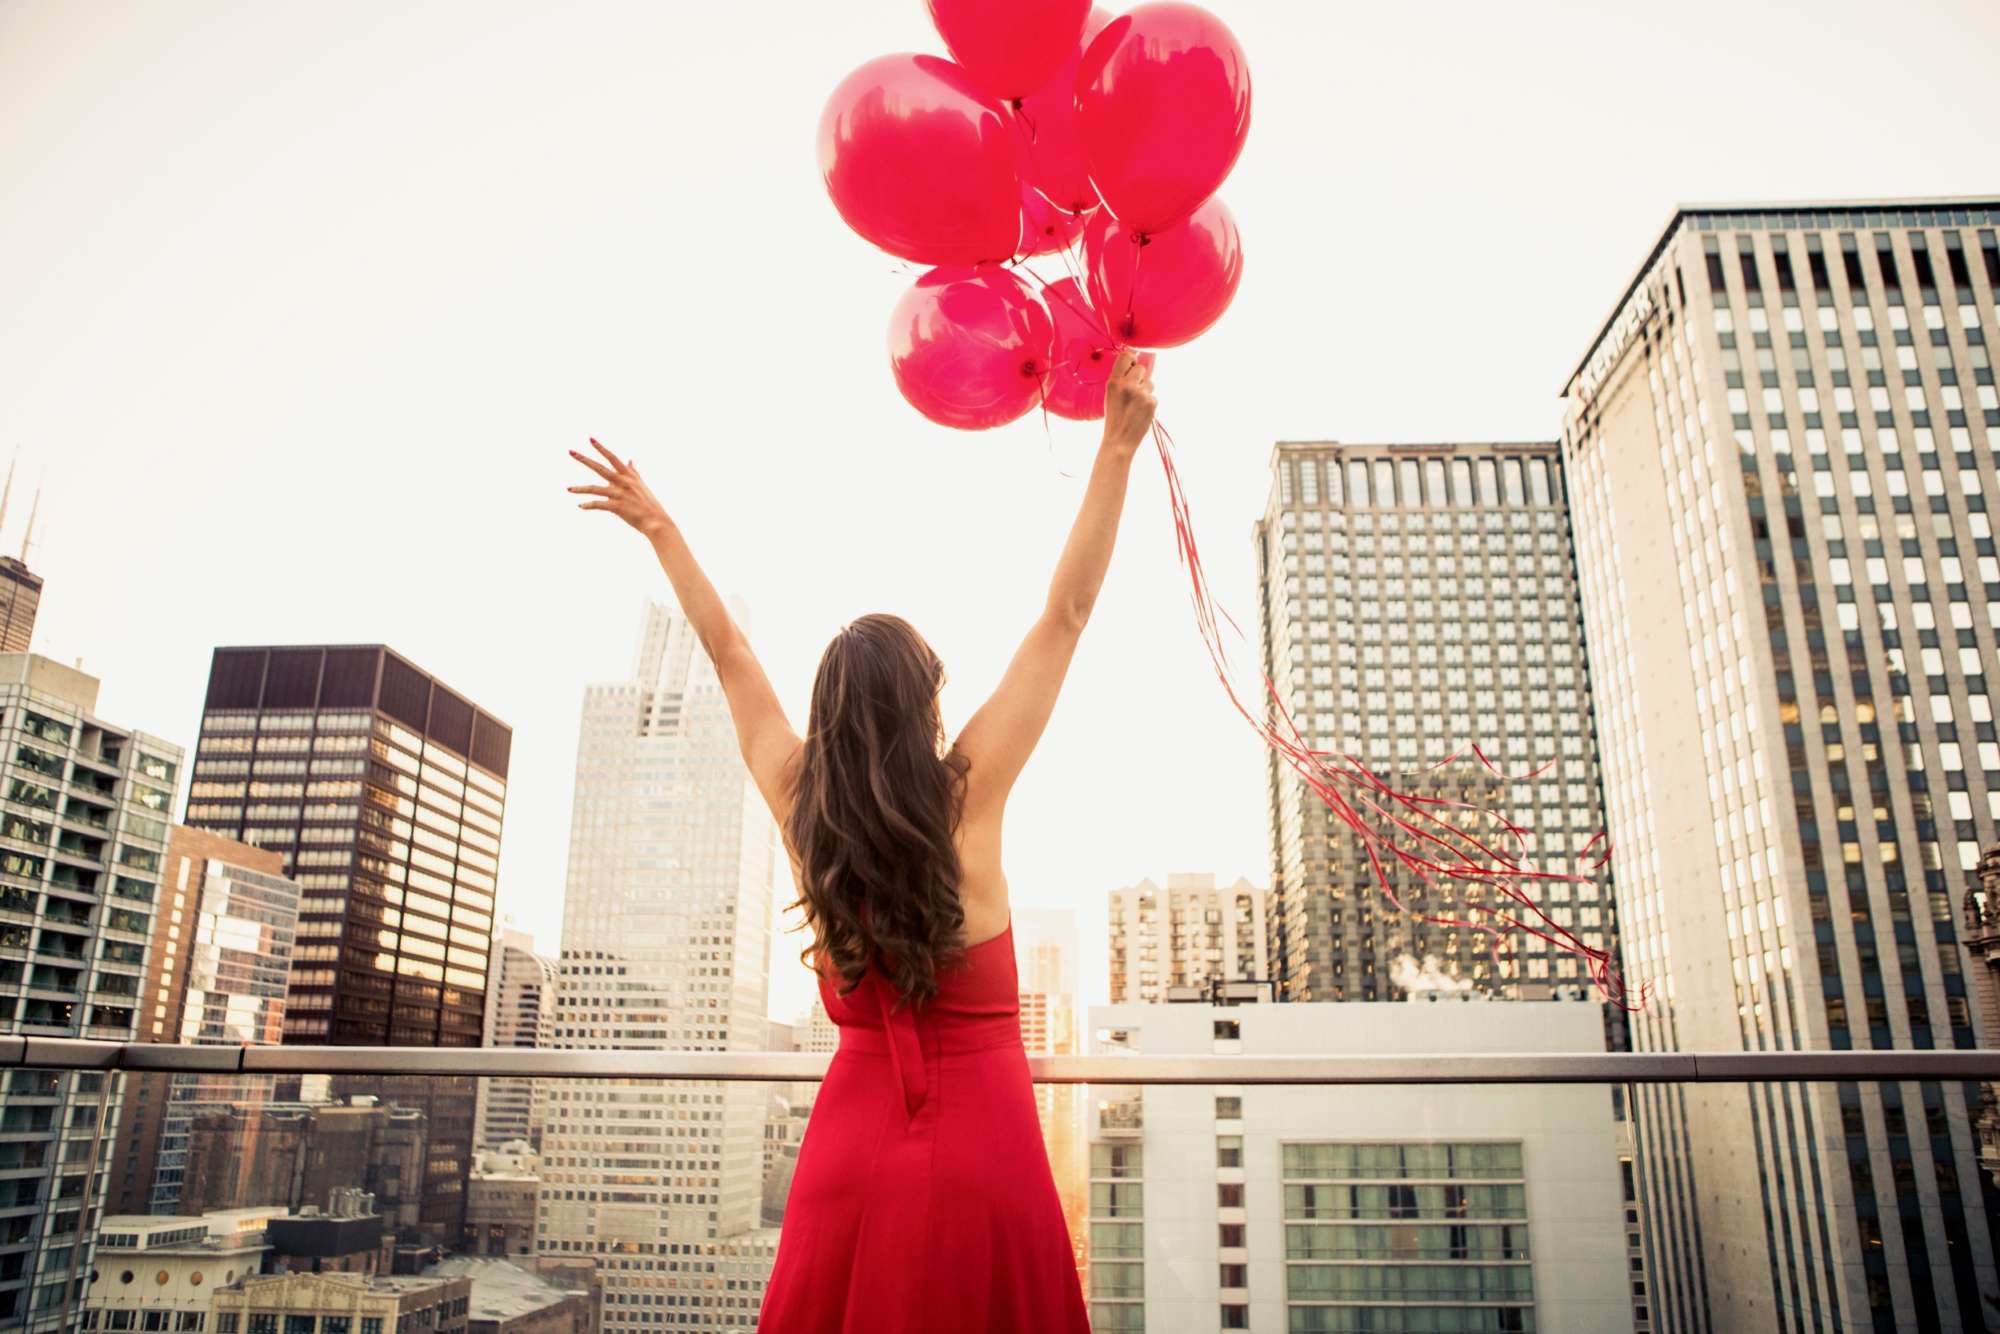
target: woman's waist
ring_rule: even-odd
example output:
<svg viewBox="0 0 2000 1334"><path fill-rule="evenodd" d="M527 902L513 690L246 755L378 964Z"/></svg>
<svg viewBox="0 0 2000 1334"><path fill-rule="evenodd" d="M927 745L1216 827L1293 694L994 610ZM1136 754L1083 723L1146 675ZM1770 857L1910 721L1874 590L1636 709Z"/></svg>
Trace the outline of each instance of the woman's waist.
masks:
<svg viewBox="0 0 2000 1334"><path fill-rule="evenodd" d="M957 1018L937 1019L920 1015L915 1021L918 1045L925 1055L945 1057L1011 1048L1023 1049L1018 1017L1009 1016L972 1020ZM882 1027L855 1024L840 1027L839 1051L863 1054L887 1054L892 1035Z"/></svg>

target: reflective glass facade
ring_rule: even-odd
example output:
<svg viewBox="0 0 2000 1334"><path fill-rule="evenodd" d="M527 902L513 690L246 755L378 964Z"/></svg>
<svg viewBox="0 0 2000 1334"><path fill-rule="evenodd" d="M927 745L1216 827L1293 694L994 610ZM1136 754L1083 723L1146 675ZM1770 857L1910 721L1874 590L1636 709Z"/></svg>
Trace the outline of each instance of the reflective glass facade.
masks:
<svg viewBox="0 0 2000 1334"><path fill-rule="evenodd" d="M508 727L385 647L221 648L214 654L185 823L280 853L303 894L284 1026L285 1044L478 1046L481 1040L511 734ZM360 1087L424 1109L431 1129L425 1228L439 1241L457 1242L473 1130L474 1092L469 1081L415 1079Z"/></svg>

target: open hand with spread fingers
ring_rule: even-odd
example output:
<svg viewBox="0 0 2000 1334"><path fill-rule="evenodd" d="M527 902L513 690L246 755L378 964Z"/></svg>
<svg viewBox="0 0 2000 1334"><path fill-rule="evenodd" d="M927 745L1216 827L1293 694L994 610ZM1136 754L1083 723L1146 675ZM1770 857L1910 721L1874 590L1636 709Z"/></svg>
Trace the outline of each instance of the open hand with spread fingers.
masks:
<svg viewBox="0 0 2000 1334"><path fill-rule="evenodd" d="M610 511L650 539L670 525L671 521L632 462L621 459L592 437L590 443L602 457L601 461L574 450L569 451L571 456L602 479L602 485L573 485L568 488L569 493L596 498L580 502L579 509Z"/></svg>

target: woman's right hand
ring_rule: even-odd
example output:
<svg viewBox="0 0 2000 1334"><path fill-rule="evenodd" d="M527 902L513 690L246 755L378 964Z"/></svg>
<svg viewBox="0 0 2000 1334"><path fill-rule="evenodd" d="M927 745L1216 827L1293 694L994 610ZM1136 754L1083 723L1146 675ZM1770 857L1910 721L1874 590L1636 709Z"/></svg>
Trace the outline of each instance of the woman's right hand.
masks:
<svg viewBox="0 0 2000 1334"><path fill-rule="evenodd" d="M1121 349L1106 386L1103 443L1108 447L1136 451L1152 424L1156 405L1149 366L1141 362L1131 348Z"/></svg>
<svg viewBox="0 0 2000 1334"><path fill-rule="evenodd" d="M601 478L604 485L573 485L568 488L570 494L597 497L580 503L579 509L611 511L650 540L672 525L664 509L631 462L620 458L592 437L590 442L602 456L601 462L574 450L569 451L571 457Z"/></svg>

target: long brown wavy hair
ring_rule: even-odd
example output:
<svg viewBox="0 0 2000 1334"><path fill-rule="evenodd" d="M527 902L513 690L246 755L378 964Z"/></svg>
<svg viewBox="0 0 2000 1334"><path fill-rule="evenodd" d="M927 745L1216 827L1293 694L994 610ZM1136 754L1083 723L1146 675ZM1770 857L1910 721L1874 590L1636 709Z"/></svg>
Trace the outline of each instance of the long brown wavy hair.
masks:
<svg viewBox="0 0 2000 1334"><path fill-rule="evenodd" d="M942 662L913 627L900 618L876 613L852 621L828 644L817 670L803 750L795 775L786 832L799 871L798 900L813 939L801 958L839 973L843 993L857 986L871 964L882 967L906 1001L925 1001L937 993L937 974L960 950L964 916L958 895L962 870L953 838L961 811L965 765L946 753L938 696L944 677Z"/></svg>

